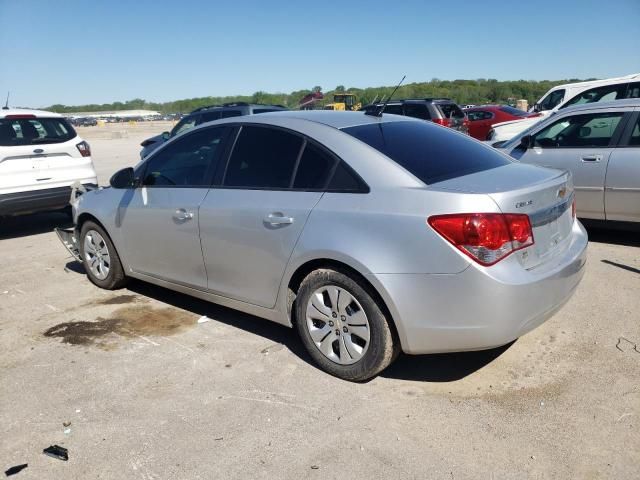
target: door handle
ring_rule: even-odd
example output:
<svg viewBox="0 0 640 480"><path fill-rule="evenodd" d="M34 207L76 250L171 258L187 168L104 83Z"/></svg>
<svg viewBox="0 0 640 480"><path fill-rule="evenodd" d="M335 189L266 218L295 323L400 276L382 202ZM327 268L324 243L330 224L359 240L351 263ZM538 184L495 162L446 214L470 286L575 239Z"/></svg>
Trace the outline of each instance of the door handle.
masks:
<svg viewBox="0 0 640 480"><path fill-rule="evenodd" d="M194 214L193 212L189 212L186 210L182 208L176 210L173 216L174 219L178 221L186 221L194 218Z"/></svg>
<svg viewBox="0 0 640 480"><path fill-rule="evenodd" d="M286 216L279 212L275 212L270 214L265 217L264 222L273 225L294 224L294 218Z"/></svg>
<svg viewBox="0 0 640 480"><path fill-rule="evenodd" d="M600 162L602 159L602 155L586 155L581 157L581 161L584 162Z"/></svg>

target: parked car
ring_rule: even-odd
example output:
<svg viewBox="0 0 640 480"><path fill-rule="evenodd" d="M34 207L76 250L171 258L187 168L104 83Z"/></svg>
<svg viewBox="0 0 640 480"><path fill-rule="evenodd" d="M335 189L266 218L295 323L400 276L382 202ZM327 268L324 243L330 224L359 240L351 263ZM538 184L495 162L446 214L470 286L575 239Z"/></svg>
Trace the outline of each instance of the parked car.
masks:
<svg viewBox="0 0 640 480"><path fill-rule="evenodd" d="M634 99L577 106L563 109L505 144L502 149L520 162L568 170L572 172L576 193L577 214L580 218L611 221L640 222L640 99Z"/></svg>
<svg viewBox="0 0 640 480"><path fill-rule="evenodd" d="M546 117L556 111L576 105L640 97L640 73L622 77L560 85L552 88L532 107L531 112L540 113L542 117ZM542 118L529 118L494 124L486 139L494 146L499 146L501 142L509 140L539 122Z"/></svg>
<svg viewBox="0 0 640 480"><path fill-rule="evenodd" d="M84 118L76 118L74 124L76 126L88 127L89 126L97 126L97 121L95 118L91 117L88 117Z"/></svg>
<svg viewBox="0 0 640 480"><path fill-rule="evenodd" d="M532 116L539 116L539 113L531 113L520 110L507 105L485 105L462 109L466 115L469 123L469 135L479 140L486 140L490 129L494 124L512 120L518 120Z"/></svg>
<svg viewBox="0 0 640 480"><path fill-rule="evenodd" d="M183 133L200 124L220 119L245 115L268 113L269 112L287 110L284 106L276 105L252 104L241 102L234 102L221 105L202 107L193 111L189 114L183 117L173 128L170 132L164 132L161 134L144 140L141 144L143 148L140 153L140 157L144 158L165 142L179 134Z"/></svg>
<svg viewBox="0 0 640 480"><path fill-rule="evenodd" d="M426 98L422 99L403 99L390 101L384 109L384 113L402 115L429 121L466 133L468 130L468 122L464 113L460 107L450 99L444 98ZM383 103L369 104L361 109L364 111L370 113L377 111L382 107Z"/></svg>
<svg viewBox="0 0 640 480"><path fill-rule="evenodd" d="M2 109L0 113L0 216L24 214L41 211L62 209L68 207L72 184L78 180L88 188L97 188L96 172L92 163L90 145L80 137L66 119L59 114L43 111L20 109Z"/></svg>
<svg viewBox="0 0 640 480"><path fill-rule="evenodd" d="M411 354L482 349L506 344L546 321L572 294L582 277L587 245L587 234L572 214L573 187L570 173L520 164L471 138L426 122L395 115L371 116L356 112L300 111L231 118L202 125L172 139L136 166L115 173L108 188L84 193L74 206L75 230L59 231L60 236L84 264L89 279L101 288L121 288L131 276L296 328L312 359L327 372L348 380L366 380L386 368L401 350Z"/></svg>

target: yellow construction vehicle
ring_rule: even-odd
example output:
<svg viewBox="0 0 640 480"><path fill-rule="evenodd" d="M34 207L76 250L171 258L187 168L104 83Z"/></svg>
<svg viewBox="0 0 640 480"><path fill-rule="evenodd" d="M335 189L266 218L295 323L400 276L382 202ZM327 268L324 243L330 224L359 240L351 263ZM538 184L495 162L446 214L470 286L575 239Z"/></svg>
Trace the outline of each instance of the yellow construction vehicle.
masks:
<svg viewBox="0 0 640 480"><path fill-rule="evenodd" d="M355 94L347 93L336 93L333 97L333 103L325 105L324 110L346 111L358 111L362 106L361 102L357 102L357 98Z"/></svg>

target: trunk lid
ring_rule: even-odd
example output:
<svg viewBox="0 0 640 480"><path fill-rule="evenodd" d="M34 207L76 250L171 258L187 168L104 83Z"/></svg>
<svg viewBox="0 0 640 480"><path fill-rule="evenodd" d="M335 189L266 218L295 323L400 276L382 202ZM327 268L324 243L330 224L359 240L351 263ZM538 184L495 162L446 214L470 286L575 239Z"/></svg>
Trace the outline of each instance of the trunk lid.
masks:
<svg viewBox="0 0 640 480"><path fill-rule="evenodd" d="M533 229L534 245L516 253L521 263L528 270L548 261L568 248L574 219L572 213L572 204L574 196L574 189L570 172L515 163L510 165L456 178L432 185L433 188L452 190L469 193L484 193L493 199L502 213L528 214Z"/></svg>

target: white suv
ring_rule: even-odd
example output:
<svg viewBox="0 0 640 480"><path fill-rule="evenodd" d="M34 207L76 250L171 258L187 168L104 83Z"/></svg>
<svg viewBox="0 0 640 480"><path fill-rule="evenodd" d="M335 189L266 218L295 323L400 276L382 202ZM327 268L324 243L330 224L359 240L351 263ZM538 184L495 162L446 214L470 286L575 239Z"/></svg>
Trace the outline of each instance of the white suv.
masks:
<svg viewBox="0 0 640 480"><path fill-rule="evenodd" d="M640 98L640 73L621 77L559 85L552 88L535 104L531 110L540 114L540 116L527 118L494 124L487 137L488 143L494 146L499 146L550 115L557 111L571 106L589 103L604 102L632 98Z"/></svg>
<svg viewBox="0 0 640 480"><path fill-rule="evenodd" d="M0 113L0 216L25 214L39 211L63 209L69 204L71 185L77 181L90 188L97 187L97 176L92 162L89 144L79 137L67 120L59 114L43 111L19 109L2 109Z"/></svg>

